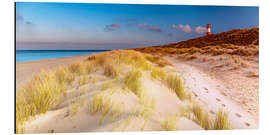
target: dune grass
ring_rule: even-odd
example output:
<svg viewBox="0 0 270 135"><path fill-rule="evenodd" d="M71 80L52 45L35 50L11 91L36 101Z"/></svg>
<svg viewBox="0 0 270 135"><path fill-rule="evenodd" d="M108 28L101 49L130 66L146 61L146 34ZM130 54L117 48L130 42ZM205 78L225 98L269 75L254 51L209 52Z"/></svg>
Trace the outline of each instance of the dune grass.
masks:
<svg viewBox="0 0 270 135"><path fill-rule="evenodd" d="M106 81L105 81L101 87L101 90L106 90L110 88L112 88L117 85L113 84L116 83L114 81L116 80L108 80Z"/></svg>
<svg viewBox="0 0 270 135"><path fill-rule="evenodd" d="M128 89L130 90L136 95L140 98L142 95L142 85L141 81L142 73L140 70L132 69L128 74L125 80L124 85L124 89Z"/></svg>
<svg viewBox="0 0 270 135"><path fill-rule="evenodd" d="M114 64L111 62L107 62L107 63L103 65L104 75L110 77L115 78L119 76L120 72L119 68Z"/></svg>
<svg viewBox="0 0 270 135"><path fill-rule="evenodd" d="M151 77L156 79L162 81L166 79L166 71L162 68L157 67L153 67L151 70Z"/></svg>
<svg viewBox="0 0 270 135"><path fill-rule="evenodd" d="M68 66L68 67L70 71L70 72L74 73L78 75L81 75L86 73L86 71L82 63L83 62L77 62L79 63L75 63Z"/></svg>
<svg viewBox="0 0 270 135"><path fill-rule="evenodd" d="M194 119L193 120L203 128L206 130L208 130L212 129L212 123L213 123L208 113L205 111L203 109L198 103L194 102L193 101L193 105L191 109L191 110L194 116Z"/></svg>
<svg viewBox="0 0 270 135"><path fill-rule="evenodd" d="M103 101L104 103L103 99L104 101L102 94L96 94L96 95L92 97L89 103L90 113L93 115L97 113L97 112L101 112L103 107Z"/></svg>
<svg viewBox="0 0 270 135"><path fill-rule="evenodd" d="M23 125L24 122L30 119L30 117L47 112L49 110L55 105L56 105L58 101L62 96L67 87L66 85L65 78L59 78L59 75L52 71L45 72L43 71L42 73L34 77L22 90L17 92L16 95L16 130L18 134L20 131L20 125Z"/></svg>
<svg viewBox="0 0 270 135"><path fill-rule="evenodd" d="M79 109L83 107L86 101L86 99L87 98L83 97L81 98L76 101L75 100L71 100L71 116L74 116L79 110Z"/></svg>
<svg viewBox="0 0 270 135"><path fill-rule="evenodd" d="M153 109L145 107L144 106L143 113L142 111L141 115L143 119L143 124L141 128L141 131L144 131L148 121L151 116L153 112Z"/></svg>
<svg viewBox="0 0 270 135"><path fill-rule="evenodd" d="M120 117L122 109L121 104L120 103L116 103L112 102L111 115L111 122L115 122L115 120L119 117Z"/></svg>
<svg viewBox="0 0 270 135"><path fill-rule="evenodd" d="M228 113L221 109L220 109L218 113L216 114L216 118L215 120L213 129L216 130L226 130L231 129L231 125L229 120L228 117Z"/></svg>
<svg viewBox="0 0 270 135"><path fill-rule="evenodd" d="M121 112L121 108L120 104L116 104L110 97L110 94L106 93L107 91L105 92L101 92L93 96L89 103L90 112L93 116L94 115L99 112L101 113L101 117L99 123L101 125L102 125L107 114L110 114L112 116L111 121L111 122L115 121L116 118L120 116Z"/></svg>
<svg viewBox="0 0 270 135"><path fill-rule="evenodd" d="M90 77L86 75L82 75L84 76L80 76L79 81L79 85L81 86L86 84L90 81Z"/></svg>
<svg viewBox="0 0 270 135"><path fill-rule="evenodd" d="M167 131L173 131L177 130L178 125L178 121L176 116L171 116L167 115L165 118L165 119L162 123L162 128Z"/></svg>
<svg viewBox="0 0 270 135"><path fill-rule="evenodd" d="M98 69L96 68L97 66L98 65L94 62L89 61L85 61L84 63L83 61L83 65L85 69L86 74L89 74L94 72Z"/></svg>
<svg viewBox="0 0 270 135"><path fill-rule="evenodd" d="M64 67L62 67L58 69L55 74L60 84L61 83L66 83L68 84L75 80L75 76L76 78L75 74L72 73L68 71L68 68Z"/></svg>
<svg viewBox="0 0 270 135"><path fill-rule="evenodd" d="M125 131L126 129L131 123L134 118L134 117L135 116L131 115L127 117L122 130Z"/></svg>
<svg viewBox="0 0 270 135"><path fill-rule="evenodd" d="M164 67L170 65L171 65L173 64L159 56L146 55L145 53L145 58L149 61L156 64L160 67Z"/></svg>
<svg viewBox="0 0 270 135"><path fill-rule="evenodd" d="M105 99L104 103L103 101L102 115L101 120L100 118L99 124L102 125L106 115L108 114L110 110L111 104L112 101L109 99Z"/></svg>
<svg viewBox="0 0 270 135"><path fill-rule="evenodd" d="M174 92L175 92L178 97L180 100L184 100L189 98L189 94L188 93L184 88L183 83L180 77L176 75L169 74L166 78L166 83L169 88Z"/></svg>

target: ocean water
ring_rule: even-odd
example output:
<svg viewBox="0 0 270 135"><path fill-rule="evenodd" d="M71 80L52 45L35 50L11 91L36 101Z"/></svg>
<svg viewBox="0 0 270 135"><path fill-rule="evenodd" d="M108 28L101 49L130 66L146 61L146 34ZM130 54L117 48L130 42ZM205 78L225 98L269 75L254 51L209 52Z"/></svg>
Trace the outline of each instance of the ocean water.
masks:
<svg viewBox="0 0 270 135"><path fill-rule="evenodd" d="M60 58L74 56L84 55L96 53L107 51L109 50L16 50L16 62L20 62L31 61L39 60L53 58Z"/></svg>

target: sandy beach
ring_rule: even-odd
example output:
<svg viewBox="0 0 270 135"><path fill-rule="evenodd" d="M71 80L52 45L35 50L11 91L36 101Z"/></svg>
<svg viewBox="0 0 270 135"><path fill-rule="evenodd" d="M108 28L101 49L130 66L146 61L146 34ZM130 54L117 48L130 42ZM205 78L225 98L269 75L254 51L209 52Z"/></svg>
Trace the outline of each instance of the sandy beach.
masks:
<svg viewBox="0 0 270 135"><path fill-rule="evenodd" d="M34 61L24 62L17 62L16 65L16 89L20 88L22 85L30 81L32 77L36 74L37 74L42 70L51 70L61 66L65 66L69 64L87 59L88 55L83 55L79 56L75 56L62 58L48 59Z"/></svg>

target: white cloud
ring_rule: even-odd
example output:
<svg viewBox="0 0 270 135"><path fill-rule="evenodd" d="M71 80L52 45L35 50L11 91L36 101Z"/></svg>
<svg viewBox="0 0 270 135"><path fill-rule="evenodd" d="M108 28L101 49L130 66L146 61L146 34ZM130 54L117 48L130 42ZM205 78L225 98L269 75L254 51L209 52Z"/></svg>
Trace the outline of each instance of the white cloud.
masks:
<svg viewBox="0 0 270 135"><path fill-rule="evenodd" d="M202 34L206 32L208 30L204 27L198 26L195 28L195 32L199 34Z"/></svg>
<svg viewBox="0 0 270 135"><path fill-rule="evenodd" d="M179 26L178 26L174 24L172 26L173 29L181 30L187 33L191 33L192 29L189 24L183 25L184 24L179 24Z"/></svg>

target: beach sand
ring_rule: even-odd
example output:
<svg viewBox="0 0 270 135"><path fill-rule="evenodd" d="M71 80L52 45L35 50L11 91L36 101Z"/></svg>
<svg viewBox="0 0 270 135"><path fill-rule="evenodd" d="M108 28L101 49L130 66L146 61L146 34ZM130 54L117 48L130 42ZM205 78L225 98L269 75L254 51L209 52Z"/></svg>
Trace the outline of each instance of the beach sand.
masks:
<svg viewBox="0 0 270 135"><path fill-rule="evenodd" d="M31 78L42 70L51 70L61 66L65 66L72 63L85 60L87 59L88 55L79 55L81 56L76 56L61 58L47 59L34 61L24 62L17 62L16 65L16 89L20 88L23 85L31 80Z"/></svg>

